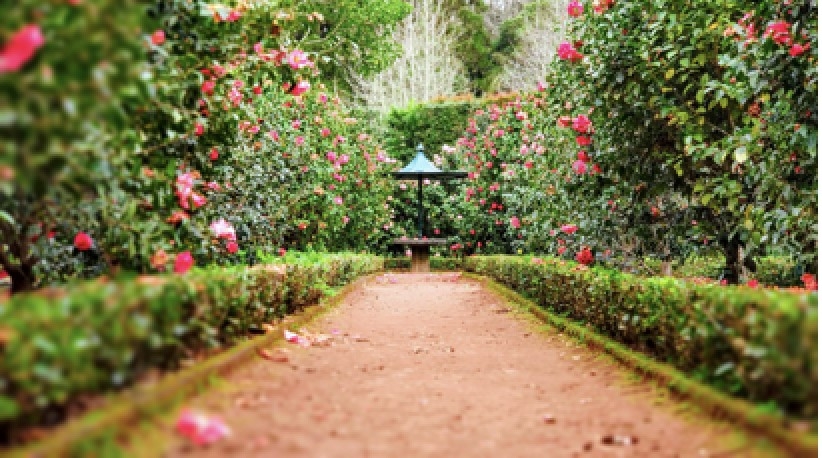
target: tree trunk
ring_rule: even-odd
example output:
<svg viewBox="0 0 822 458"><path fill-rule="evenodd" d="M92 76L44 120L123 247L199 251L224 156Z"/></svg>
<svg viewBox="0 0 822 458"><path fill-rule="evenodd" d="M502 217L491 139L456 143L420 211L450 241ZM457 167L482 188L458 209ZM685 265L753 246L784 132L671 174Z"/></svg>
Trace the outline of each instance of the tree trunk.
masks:
<svg viewBox="0 0 822 458"><path fill-rule="evenodd" d="M32 265L23 264L6 270L11 280L11 293L14 294L21 292L30 291L34 289L34 281L35 277Z"/></svg>
<svg viewBox="0 0 822 458"><path fill-rule="evenodd" d="M742 245L738 235L731 237L723 247L726 261L723 278L730 284L739 284L741 277L743 265L742 262L740 249Z"/></svg>

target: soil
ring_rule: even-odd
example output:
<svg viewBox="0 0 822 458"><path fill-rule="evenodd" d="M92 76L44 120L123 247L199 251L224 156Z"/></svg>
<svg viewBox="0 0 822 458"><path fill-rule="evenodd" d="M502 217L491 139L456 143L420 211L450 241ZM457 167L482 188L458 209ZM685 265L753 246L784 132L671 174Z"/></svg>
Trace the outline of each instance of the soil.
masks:
<svg viewBox="0 0 822 458"><path fill-rule="evenodd" d="M370 278L345 296L338 307L315 321L307 332L324 333L330 345L305 347L286 342L267 350L264 356L228 374L219 386L191 400L184 406L221 417L232 430L231 436L207 446L196 446L172 432L178 411L160 423L166 437L158 443L167 457L613 457L718 457L779 456L751 445L730 426L707 419L690 405L667 398L667 392L636 378L606 357L510 308L504 301L477 282L454 273L437 274L386 274Z"/></svg>

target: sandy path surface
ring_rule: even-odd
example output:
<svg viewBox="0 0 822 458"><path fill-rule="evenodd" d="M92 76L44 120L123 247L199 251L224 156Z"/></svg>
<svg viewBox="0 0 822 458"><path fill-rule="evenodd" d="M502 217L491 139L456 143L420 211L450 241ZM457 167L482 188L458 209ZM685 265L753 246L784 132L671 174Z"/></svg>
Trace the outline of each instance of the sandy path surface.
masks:
<svg viewBox="0 0 822 458"><path fill-rule="evenodd" d="M671 402L660 404L651 385L626 381L626 371L561 335L538 330L537 326L508 310L503 301L472 280L459 278L457 274L388 274L367 280L347 295L336 309L313 323L310 332L334 334L331 346L306 348L285 343L288 361L278 362L262 358L230 373L222 387L207 392L189 402L188 406L221 416L232 429L232 436L205 448L193 446L181 437L173 437L166 445L165 457L261 456L266 457L662 457L751 456L752 450L730 450L727 427L674 413Z"/></svg>

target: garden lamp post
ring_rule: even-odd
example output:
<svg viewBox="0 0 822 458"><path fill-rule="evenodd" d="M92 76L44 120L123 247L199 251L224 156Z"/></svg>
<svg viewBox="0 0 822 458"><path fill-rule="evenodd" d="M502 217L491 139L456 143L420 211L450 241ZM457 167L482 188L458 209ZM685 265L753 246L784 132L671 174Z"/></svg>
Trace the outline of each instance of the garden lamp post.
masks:
<svg viewBox="0 0 822 458"><path fill-rule="evenodd" d="M424 224L423 195L422 187L423 179L444 180L451 178L466 178L468 174L463 171L443 171L438 168L426 158L423 145L419 144L416 149L416 154L409 164L400 170L392 174L395 179L402 180L417 180L417 195L418 223L416 240L398 239L393 242L395 244L410 245L412 252L412 272L425 272L429 271L428 260L431 245L441 245L446 243L446 239L426 239L423 233Z"/></svg>

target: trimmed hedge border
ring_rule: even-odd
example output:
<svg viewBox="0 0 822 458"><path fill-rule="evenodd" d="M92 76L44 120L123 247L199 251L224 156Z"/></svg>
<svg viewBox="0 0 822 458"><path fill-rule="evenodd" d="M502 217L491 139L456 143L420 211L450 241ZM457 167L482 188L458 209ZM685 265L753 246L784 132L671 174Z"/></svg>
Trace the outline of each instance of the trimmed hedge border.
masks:
<svg viewBox="0 0 822 458"><path fill-rule="evenodd" d="M455 271L462 270L462 258L452 257L431 256L429 259L429 264L432 271ZM411 264L410 258L406 257L386 257L384 260L385 270L410 270Z"/></svg>
<svg viewBox="0 0 822 458"><path fill-rule="evenodd" d="M83 283L64 289L15 296L6 303L0 303L0 412L0 429L9 434L18 429L41 424L48 413L67 405L79 395L115 391L127 387L149 369L176 370L184 359L221 350L243 340L263 323L269 323L315 303L335 286L342 286L358 276L383 270L382 258L362 255L316 255L303 259L289 259L289 263L263 266L196 270L181 276L141 277L111 281L103 279Z"/></svg>
<svg viewBox="0 0 822 458"><path fill-rule="evenodd" d="M759 411L757 407L743 400L733 398L708 386L692 380L672 366L655 361L589 329L584 326L546 311L514 291L488 277L470 273L465 276L478 280L505 301L519 305L542 321L582 341L590 347L603 351L638 374L652 379L669 390L694 402L717 418L725 418L755 431L760 432L800 457L817 457L818 439L815 435L796 432L784 427L784 418Z"/></svg>
<svg viewBox="0 0 822 458"><path fill-rule="evenodd" d="M643 278L610 269L589 268L561 260L504 256L473 256L465 259L464 266L466 270L489 276L533 300L543 309L584 324L590 331L607 336L658 361L668 363L695 379L730 395L751 401L767 403L791 417L817 425L818 387L817 293L801 294L755 288L692 284L676 278Z"/></svg>

